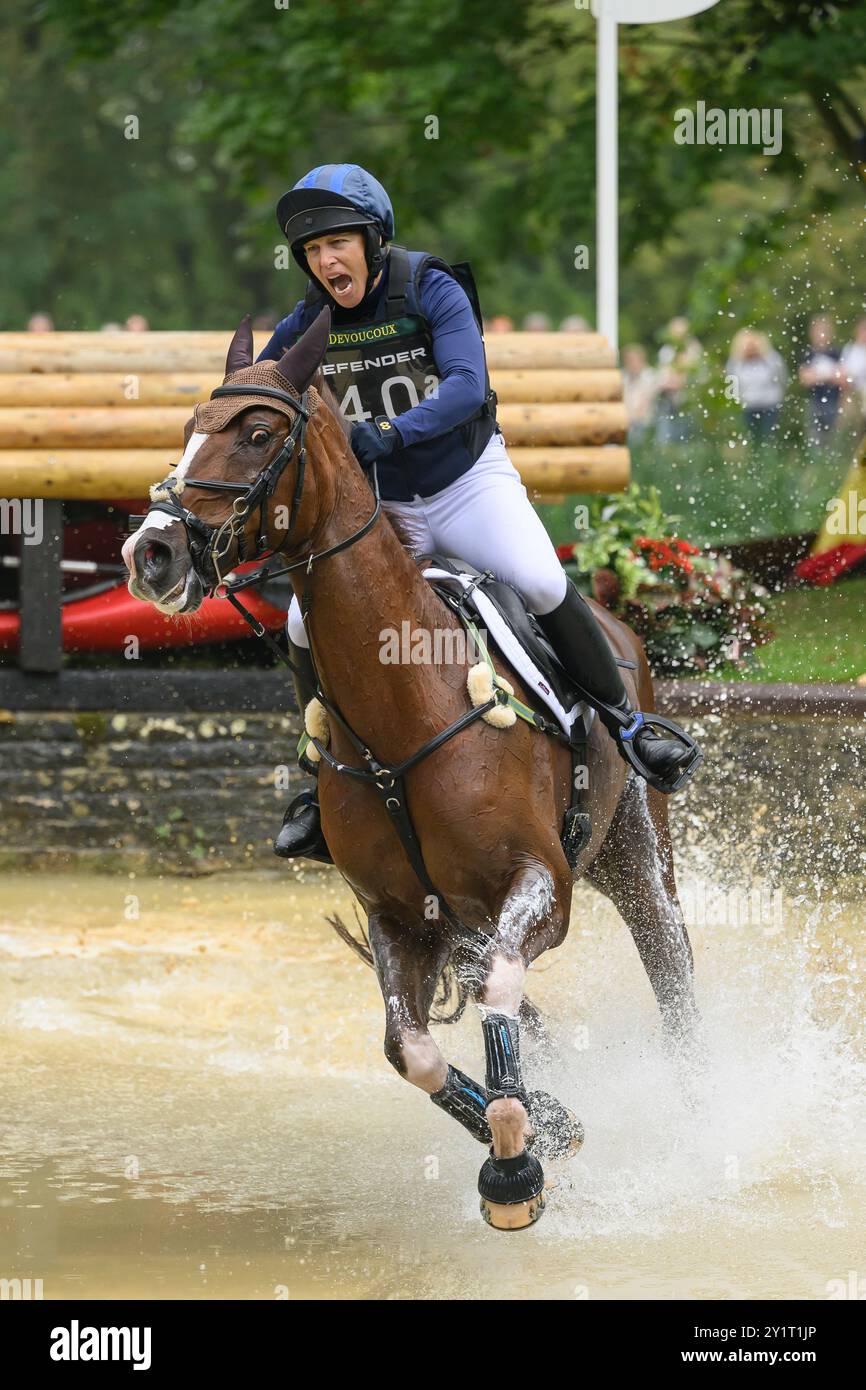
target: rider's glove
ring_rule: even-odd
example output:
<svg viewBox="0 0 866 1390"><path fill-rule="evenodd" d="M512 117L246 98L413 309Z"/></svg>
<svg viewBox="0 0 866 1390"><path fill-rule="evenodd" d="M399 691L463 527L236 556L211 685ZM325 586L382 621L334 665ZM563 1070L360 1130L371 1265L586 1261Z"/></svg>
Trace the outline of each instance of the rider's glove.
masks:
<svg viewBox="0 0 866 1390"><path fill-rule="evenodd" d="M379 460L388 456L395 450L403 447L403 442L395 423L386 416L377 416L373 422L358 422L353 425L351 433L351 448L363 468L368 469Z"/></svg>

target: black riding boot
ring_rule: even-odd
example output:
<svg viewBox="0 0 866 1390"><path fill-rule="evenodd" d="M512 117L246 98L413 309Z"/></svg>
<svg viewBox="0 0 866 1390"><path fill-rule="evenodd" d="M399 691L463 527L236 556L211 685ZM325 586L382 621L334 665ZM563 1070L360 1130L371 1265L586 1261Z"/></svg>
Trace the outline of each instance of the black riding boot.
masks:
<svg viewBox="0 0 866 1390"><path fill-rule="evenodd" d="M274 853L283 858L308 857L327 863L333 863L321 830L319 807L316 790L301 792L290 804L285 813L282 826L274 842ZM291 659L300 670L300 675L293 675L297 704L302 718L307 704L316 694L316 678L309 649L296 646L290 639L289 647ZM317 776L317 764L305 763L305 769Z"/></svg>
<svg viewBox="0 0 866 1390"><path fill-rule="evenodd" d="M602 723L614 739L623 757L639 772L661 790L675 790L682 782L687 762L693 771L700 760L700 754L691 740L665 736L641 723L643 717L632 708L612 651L587 602L569 578L565 599L554 611L537 619L566 671L600 705L596 706ZM637 760L628 757L626 747L631 741Z"/></svg>

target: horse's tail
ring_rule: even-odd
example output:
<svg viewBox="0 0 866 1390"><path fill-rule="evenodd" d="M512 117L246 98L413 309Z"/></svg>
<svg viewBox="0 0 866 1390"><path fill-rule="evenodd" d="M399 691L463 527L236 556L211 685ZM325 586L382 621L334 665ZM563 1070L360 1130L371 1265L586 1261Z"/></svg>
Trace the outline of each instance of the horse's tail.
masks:
<svg viewBox="0 0 866 1390"><path fill-rule="evenodd" d="M467 990L460 980L453 965L449 960L444 967L438 980L430 1015L430 1021L439 1024L449 1024L457 1022L463 1014L468 998ZM355 906L356 921L362 940L358 939L337 914L326 916L327 920L341 940L351 948L358 957L370 967L375 968L368 938Z"/></svg>
<svg viewBox="0 0 866 1390"><path fill-rule="evenodd" d="M462 984L452 963L448 961L440 974L430 1014L430 1021L439 1024L451 1024L457 1022L463 1014L469 996L466 987Z"/></svg>
<svg viewBox="0 0 866 1390"><path fill-rule="evenodd" d="M341 939L346 944L369 966L373 968L374 964L368 938L355 907L355 913L362 940L358 940L337 914L330 915L325 918Z"/></svg>

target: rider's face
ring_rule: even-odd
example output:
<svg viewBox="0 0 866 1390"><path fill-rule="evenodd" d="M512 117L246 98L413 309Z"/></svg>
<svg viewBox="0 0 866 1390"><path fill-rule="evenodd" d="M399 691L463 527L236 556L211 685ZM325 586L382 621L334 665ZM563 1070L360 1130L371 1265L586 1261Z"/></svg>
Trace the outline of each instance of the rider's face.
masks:
<svg viewBox="0 0 866 1390"><path fill-rule="evenodd" d="M321 236L306 242L304 248L309 268L339 305L350 308L357 306L364 296L368 271L364 251L364 238L360 232L349 230Z"/></svg>

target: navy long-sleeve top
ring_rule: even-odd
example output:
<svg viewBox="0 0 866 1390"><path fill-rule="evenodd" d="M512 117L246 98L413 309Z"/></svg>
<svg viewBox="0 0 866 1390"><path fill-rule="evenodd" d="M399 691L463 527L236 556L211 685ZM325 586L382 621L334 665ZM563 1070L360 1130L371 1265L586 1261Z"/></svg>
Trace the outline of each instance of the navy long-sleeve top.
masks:
<svg viewBox="0 0 866 1390"><path fill-rule="evenodd" d="M405 446L435 438L458 426L476 413L485 400L485 361L483 344L470 302L464 290L452 277L431 266L422 276L420 284L420 306L430 326L434 358L440 382L437 394L425 399L397 417L398 430ZM391 261L386 261L380 280L358 306L350 310L332 304L333 324L338 326L372 320L386 285ZM278 324L270 340L257 360L278 360L293 342L300 326L303 301L299 301L292 312Z"/></svg>

